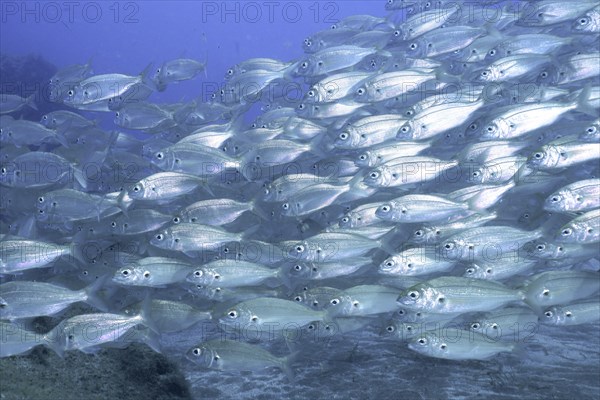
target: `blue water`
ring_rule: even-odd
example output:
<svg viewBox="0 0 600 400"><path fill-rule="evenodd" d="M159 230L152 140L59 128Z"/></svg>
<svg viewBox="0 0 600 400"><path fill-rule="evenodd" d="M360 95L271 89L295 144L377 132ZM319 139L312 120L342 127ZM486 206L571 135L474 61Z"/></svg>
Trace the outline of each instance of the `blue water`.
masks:
<svg viewBox="0 0 600 400"><path fill-rule="evenodd" d="M207 96L222 83L225 71L234 64L251 57L267 57L290 60L302 57L302 40L310 34L329 27L346 16L357 14L385 16L384 3L377 1L274 1L276 2L228 1L124 1L72 2L39 2L1 1L0 48L2 52L15 55L39 54L59 68L77 63L84 63L91 58L95 74L118 72L128 74L139 74L150 61L157 67L165 61L181 57L203 60L208 56L207 77L201 76L190 82L170 86L168 90L150 98L158 102L172 102L193 99L200 95Z"/></svg>

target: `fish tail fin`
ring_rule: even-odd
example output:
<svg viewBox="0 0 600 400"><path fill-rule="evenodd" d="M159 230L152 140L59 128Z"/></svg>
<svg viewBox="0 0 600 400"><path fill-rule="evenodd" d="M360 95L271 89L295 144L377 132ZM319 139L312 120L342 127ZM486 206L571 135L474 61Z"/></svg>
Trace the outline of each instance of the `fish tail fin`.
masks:
<svg viewBox="0 0 600 400"><path fill-rule="evenodd" d="M204 43L205 49L204 66L203 70L205 79L208 79L207 68L208 63L209 53L207 45L208 41L205 32L203 32L202 35L202 42Z"/></svg>
<svg viewBox="0 0 600 400"><path fill-rule="evenodd" d="M86 243L86 234L83 230L74 236L72 240L72 244L70 246L70 254L69 261L75 260L87 266L89 260L86 257L83 251L83 248ZM77 263L70 262L74 265Z"/></svg>
<svg viewBox="0 0 600 400"><path fill-rule="evenodd" d="M366 198L372 195L376 190L375 188L368 186L363 182L363 178L362 174L358 174L353 177L347 182L348 190L340 194L339 198L340 202L348 202L352 201Z"/></svg>
<svg viewBox="0 0 600 400"><path fill-rule="evenodd" d="M143 84L154 91L157 91L158 89L153 79L152 78L150 73L152 70L153 63L151 61L140 74L140 79L142 83Z"/></svg>
<svg viewBox="0 0 600 400"><path fill-rule="evenodd" d="M243 231L240 235L241 238L245 240L250 240L252 235L257 232L261 228L261 224L254 224L254 225L247 229Z"/></svg>
<svg viewBox="0 0 600 400"><path fill-rule="evenodd" d="M281 368L284 373L286 376L289 382L294 382L295 380L295 374L291 366L299 357L301 353L300 351L295 351L281 360Z"/></svg>
<svg viewBox="0 0 600 400"><path fill-rule="evenodd" d="M31 108L37 111L38 111L38 108L35 102L35 93L26 98L26 100L25 104Z"/></svg>
<svg viewBox="0 0 600 400"><path fill-rule="evenodd" d="M85 66L87 70L87 74L85 75L92 75L93 73L92 64L94 57L94 55L91 55L88 60Z"/></svg>
<svg viewBox="0 0 600 400"><path fill-rule="evenodd" d="M284 264L280 267L279 266L277 277L278 275L279 279L284 286L289 289L292 290L296 287L295 282L292 282L291 276L289 272L289 266Z"/></svg>
<svg viewBox="0 0 600 400"><path fill-rule="evenodd" d="M290 65L282 70L283 78L286 79L292 79L298 75L296 73L298 65L300 65L301 61L295 61L297 62L290 63Z"/></svg>
<svg viewBox="0 0 600 400"><path fill-rule="evenodd" d="M148 328L144 329L141 335L141 341L157 353L162 353L162 348L159 339L160 339L160 335Z"/></svg>
<svg viewBox="0 0 600 400"><path fill-rule="evenodd" d="M396 253L396 247L393 242L394 236L394 235L387 235L379 239L380 244L380 248L386 252L390 255L392 255Z"/></svg>
<svg viewBox="0 0 600 400"><path fill-rule="evenodd" d="M204 191L212 197L213 197L214 199L215 195L210 185L210 184L206 178L201 178L200 185Z"/></svg>
<svg viewBox="0 0 600 400"><path fill-rule="evenodd" d="M86 302L96 308L104 312L108 311L109 308L107 304L98 294L98 293L103 287L105 283L109 278L109 275L105 275L97 279L91 284L83 289L87 296Z"/></svg>
<svg viewBox="0 0 600 400"><path fill-rule="evenodd" d="M589 115L593 117L597 118L598 114L597 110L591 106L589 102L591 93L591 87L588 83L581 91L578 95L576 99L574 100L576 105L575 110Z"/></svg>
<svg viewBox="0 0 600 400"><path fill-rule="evenodd" d="M271 217L267 211L263 209L263 208L256 199L252 201L252 205L251 209L252 213L253 213L263 220L267 221L271 221Z"/></svg>
<svg viewBox="0 0 600 400"><path fill-rule="evenodd" d="M87 181L83 172L79 167L73 166L73 176L77 182L83 189L87 189Z"/></svg>
<svg viewBox="0 0 600 400"><path fill-rule="evenodd" d="M66 148L70 148L70 144L68 142L67 138L61 132L55 131L55 133L54 138L58 141L60 145Z"/></svg>
<svg viewBox="0 0 600 400"><path fill-rule="evenodd" d="M144 325L151 330L159 334L160 332L155 322L151 317L151 297L149 291L143 300L140 311L138 315L142 320L140 323Z"/></svg>
<svg viewBox="0 0 600 400"><path fill-rule="evenodd" d="M126 217L128 216L128 208L131 204L131 202L126 202L125 199L126 194L127 196L127 192L124 188L119 194L116 200L116 204L119 209L121 209L121 210Z"/></svg>
<svg viewBox="0 0 600 400"><path fill-rule="evenodd" d="M43 336L44 345L56 353L60 358L64 359L64 355L65 351L64 347L61 344L59 340L60 333L56 332L56 334L53 330Z"/></svg>
<svg viewBox="0 0 600 400"><path fill-rule="evenodd" d="M25 219L25 220L19 228L17 235L21 237L29 238L33 238L37 236L37 226L36 221L34 216L30 216Z"/></svg>

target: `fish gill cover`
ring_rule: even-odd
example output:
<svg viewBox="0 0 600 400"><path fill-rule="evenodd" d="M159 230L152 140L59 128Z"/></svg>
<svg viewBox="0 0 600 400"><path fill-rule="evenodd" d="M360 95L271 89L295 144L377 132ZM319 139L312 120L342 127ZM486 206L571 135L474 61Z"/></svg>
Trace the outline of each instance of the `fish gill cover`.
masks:
<svg viewBox="0 0 600 400"><path fill-rule="evenodd" d="M0 390L3 399L160 398L283 398L545 399L600 398L600 119L600 9L596 1L387 1L243 2L2 2L0 102Z"/></svg>

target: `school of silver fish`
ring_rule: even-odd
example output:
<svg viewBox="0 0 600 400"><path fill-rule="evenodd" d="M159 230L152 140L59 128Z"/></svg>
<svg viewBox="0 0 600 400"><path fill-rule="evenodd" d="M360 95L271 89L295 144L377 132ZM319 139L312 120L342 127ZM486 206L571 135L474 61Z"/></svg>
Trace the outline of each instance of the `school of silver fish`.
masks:
<svg viewBox="0 0 600 400"><path fill-rule="evenodd" d="M138 75L94 74L90 63L64 67L50 80L50 99L65 109L44 115L40 122L12 118L11 113L36 105L34 99L2 94L0 125L2 235L0 240L0 357L25 354L38 345L45 345L60 355L72 350L91 352L141 341L160 353L162 340L177 331L198 336L198 344L181 355L201 367L233 373L276 367L293 380L295 364L310 340L331 335L356 335L371 328L422 355L452 360L485 360L507 351L518 356L527 350L514 332L541 323L567 328L600 321L600 7L596 0L486 1L477 2L387 0L388 18L354 15L303 40L304 54L291 62L261 57L244 61L226 71L223 85L211 98L175 104L160 103L160 93L206 72L206 64L192 59L169 60L156 69L149 65ZM58 317L56 327L45 333L34 332L27 322L38 316ZM265 339L285 342L290 354L276 355L264 348ZM88 311L63 319L60 314L82 301ZM200 322L222 330L211 338L200 336ZM114 114L114 126L104 127L90 116ZM245 340L248 330L269 334L261 340ZM296 99L286 89L302 91Z"/></svg>

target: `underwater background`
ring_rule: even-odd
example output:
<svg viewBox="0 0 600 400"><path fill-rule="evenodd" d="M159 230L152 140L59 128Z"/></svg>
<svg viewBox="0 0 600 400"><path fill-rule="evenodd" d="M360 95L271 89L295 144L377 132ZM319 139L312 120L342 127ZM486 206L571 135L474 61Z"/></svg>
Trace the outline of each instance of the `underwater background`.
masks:
<svg viewBox="0 0 600 400"><path fill-rule="evenodd" d="M184 357L192 345L219 335L214 325L201 322L197 327L170 334L161 340L161 354L138 342L122 349L104 349L94 354L72 351L61 358L45 347L37 347L27 355L0 358L0 399L242 399L558 399L600 399L600 327L598 323L562 327L539 324L527 333L527 350L518 354L500 354L484 361L454 361L421 356L408 349L405 343L382 336L379 325L312 342L292 366L296 377L291 382L278 369L233 373L199 368ZM49 79L60 69L70 65L90 63L94 74L119 73L136 76L151 63L155 69L167 60L189 58L206 63L206 69L193 79L172 84L165 91L153 93L148 100L157 104L190 102L197 99L207 102L223 86L226 70L249 58L264 57L293 62L305 57L302 46L304 39L352 15L366 14L383 18L389 15L384 1L355 0L321 1L300 1L2 1L0 19L0 93L17 94L24 98L34 95L38 110L23 108L10 116L36 121L52 111L72 108L50 101L47 88ZM87 118L99 121L99 127L108 130L115 129L113 112L76 111ZM56 317L39 317L32 321L31 329L44 333L56 325ZM274 340L262 344L273 353L282 356L290 352L282 340ZM247 126L266 109L264 102L254 105L243 117ZM91 307L77 303L59 319L93 311ZM598 256L585 260L584 270L598 271ZM301 102L305 93L301 93L289 103L295 106ZM2 233L8 233L7 218L2 218ZM587 165L597 173L597 159ZM596 39L589 51L598 51ZM131 131L131 136L148 137Z"/></svg>

